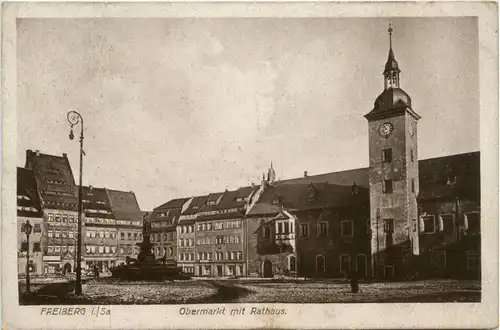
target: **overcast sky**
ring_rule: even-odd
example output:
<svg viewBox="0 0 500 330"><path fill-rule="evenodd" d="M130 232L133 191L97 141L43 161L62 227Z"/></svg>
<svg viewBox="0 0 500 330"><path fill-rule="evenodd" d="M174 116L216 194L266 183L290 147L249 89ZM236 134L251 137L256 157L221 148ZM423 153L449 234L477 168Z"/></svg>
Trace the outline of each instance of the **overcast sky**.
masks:
<svg viewBox="0 0 500 330"><path fill-rule="evenodd" d="M368 129L364 115L372 109L374 100L383 90L382 70L388 55L388 22L394 24L393 49L401 70L401 86L412 98L413 109L423 117L419 122L419 159L479 150L478 37L477 22L474 18L360 19L107 19L26 19L18 20L18 165L24 166L26 148L52 154L68 153L76 181L78 177L78 142L68 140L69 128L65 114L71 110L80 111L85 121L84 184L135 192L142 209L149 210L173 198L221 191L259 182L272 160L280 179L302 176L304 169L313 174L368 166Z"/></svg>

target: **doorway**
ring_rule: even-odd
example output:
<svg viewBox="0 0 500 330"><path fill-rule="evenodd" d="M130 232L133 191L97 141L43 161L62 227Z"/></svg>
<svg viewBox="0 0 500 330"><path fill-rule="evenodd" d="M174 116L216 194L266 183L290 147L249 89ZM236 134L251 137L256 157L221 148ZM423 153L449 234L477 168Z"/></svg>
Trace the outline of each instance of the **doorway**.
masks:
<svg viewBox="0 0 500 330"><path fill-rule="evenodd" d="M217 276L219 277L223 276L223 270L222 265L217 265Z"/></svg>
<svg viewBox="0 0 500 330"><path fill-rule="evenodd" d="M267 260L266 259L263 263L263 277L268 278L273 277L273 274L272 265L271 261Z"/></svg>
<svg viewBox="0 0 500 330"><path fill-rule="evenodd" d="M65 274L66 274L71 272L71 265L68 263L66 263L63 268Z"/></svg>

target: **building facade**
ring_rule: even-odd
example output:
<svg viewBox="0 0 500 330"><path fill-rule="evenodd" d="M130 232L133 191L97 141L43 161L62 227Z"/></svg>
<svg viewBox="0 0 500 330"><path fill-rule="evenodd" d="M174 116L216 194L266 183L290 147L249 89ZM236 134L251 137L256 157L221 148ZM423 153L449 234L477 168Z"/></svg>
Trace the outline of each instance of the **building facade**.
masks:
<svg viewBox="0 0 500 330"><path fill-rule="evenodd" d="M116 227L117 246L116 259L116 264L123 264L127 262L128 258L136 259L139 253L139 243L142 242L142 228L144 212L141 211L135 195L133 192L128 192L116 190L105 189L111 211L114 216Z"/></svg>
<svg viewBox="0 0 500 330"><path fill-rule="evenodd" d="M181 214L186 208L188 204L189 198L181 198L172 200L156 208L152 211L150 216L151 222L151 242L155 244L155 254L157 258L165 258L166 261L171 262L176 260L177 250L177 235L176 228Z"/></svg>
<svg viewBox="0 0 500 330"><path fill-rule="evenodd" d="M76 259L77 229L77 211L78 207L77 196L77 189L69 161L65 153L62 157L51 155L43 154L38 151L27 150L25 168L33 171L41 199L43 211L43 231L42 235L43 273L53 273L57 272L66 273L74 271Z"/></svg>
<svg viewBox="0 0 500 330"><path fill-rule="evenodd" d="M18 250L18 274L26 274L27 253L29 256L29 273L39 275L43 274L43 245L42 235L44 227L42 207L38 192L36 181L33 172L27 169L17 167L17 228L18 238L17 242ZM32 228L29 238L29 247L27 237L23 225L28 222L31 224Z"/></svg>
<svg viewBox="0 0 500 330"><path fill-rule="evenodd" d="M85 214L85 219L83 233L85 248L83 252L86 268L90 273L96 265L101 273L108 274L110 268L116 265L118 259L117 250L118 241L117 240L117 227L115 217L111 210L111 206L105 189L101 188L95 188L91 186L83 186L83 202Z"/></svg>

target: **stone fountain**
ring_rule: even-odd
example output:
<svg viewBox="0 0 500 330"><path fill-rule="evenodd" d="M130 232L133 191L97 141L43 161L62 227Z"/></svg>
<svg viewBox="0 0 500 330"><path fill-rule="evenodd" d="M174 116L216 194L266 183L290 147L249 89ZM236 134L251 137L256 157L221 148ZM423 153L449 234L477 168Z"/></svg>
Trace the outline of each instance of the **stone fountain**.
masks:
<svg viewBox="0 0 500 330"><path fill-rule="evenodd" d="M127 264L114 267L110 269L113 278L118 278L122 280L156 280L179 279L185 278L182 273L181 268L177 266L176 262L168 262L164 259L157 260L152 251L153 244L150 241L151 225L148 212L143 216L143 241L136 244L141 248L137 258L134 262L132 258L127 258Z"/></svg>

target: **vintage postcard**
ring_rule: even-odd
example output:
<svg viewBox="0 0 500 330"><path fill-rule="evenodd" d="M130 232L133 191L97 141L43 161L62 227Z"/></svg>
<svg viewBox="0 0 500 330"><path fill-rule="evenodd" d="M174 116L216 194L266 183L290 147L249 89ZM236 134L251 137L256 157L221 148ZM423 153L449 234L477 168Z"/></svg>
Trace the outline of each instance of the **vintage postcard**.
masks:
<svg viewBox="0 0 500 330"><path fill-rule="evenodd" d="M13 329L376 328L498 328L498 5L493 2L458 2L200 3L4 3L2 9L2 288L2 327Z"/></svg>

